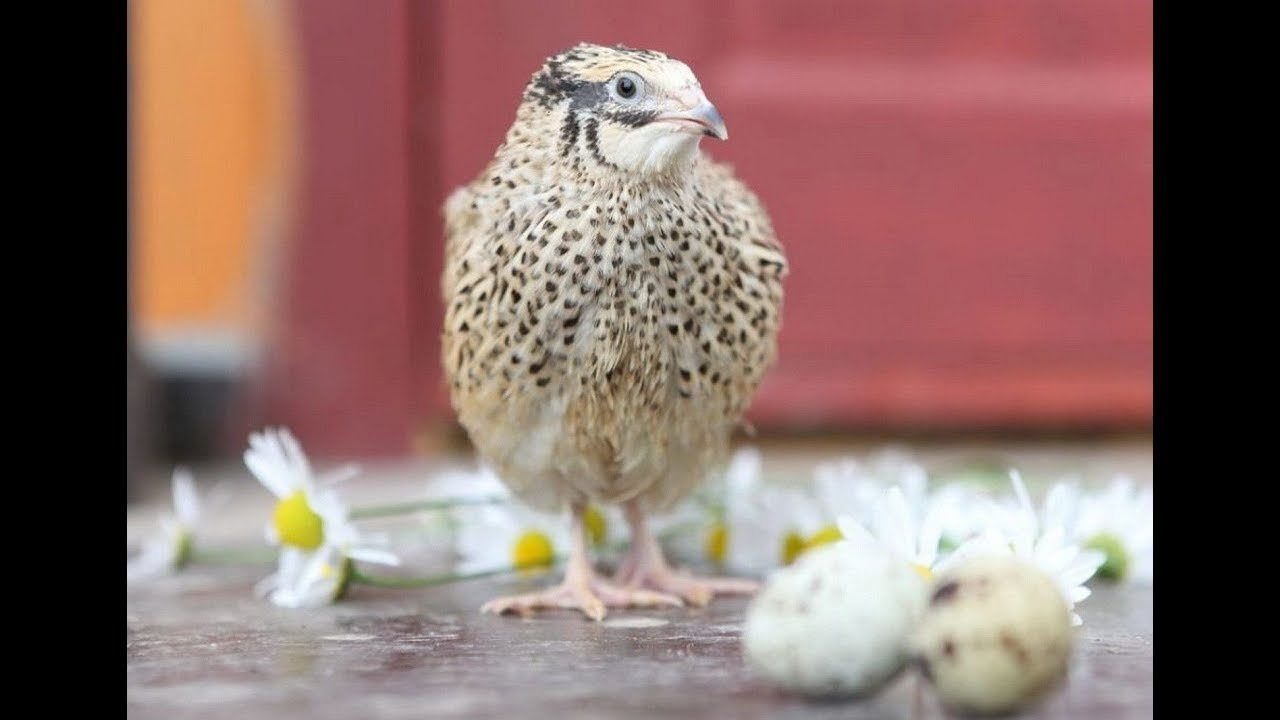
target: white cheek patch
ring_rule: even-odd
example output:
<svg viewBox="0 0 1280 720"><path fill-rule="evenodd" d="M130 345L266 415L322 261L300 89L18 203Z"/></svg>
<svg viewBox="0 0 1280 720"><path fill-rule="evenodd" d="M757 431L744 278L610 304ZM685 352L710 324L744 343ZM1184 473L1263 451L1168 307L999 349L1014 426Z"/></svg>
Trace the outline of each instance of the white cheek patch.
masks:
<svg viewBox="0 0 1280 720"><path fill-rule="evenodd" d="M602 135L600 144L602 152L606 159L623 169L646 174L665 171L680 163L691 161L702 136L681 132L673 132L670 128L658 123L625 130L619 129Z"/></svg>

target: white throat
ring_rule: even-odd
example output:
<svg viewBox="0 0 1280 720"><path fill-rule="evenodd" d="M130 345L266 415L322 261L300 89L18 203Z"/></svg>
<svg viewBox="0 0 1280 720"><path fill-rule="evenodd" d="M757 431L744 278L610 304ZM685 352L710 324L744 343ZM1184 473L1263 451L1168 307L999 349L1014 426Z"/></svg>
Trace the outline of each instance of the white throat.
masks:
<svg viewBox="0 0 1280 720"><path fill-rule="evenodd" d="M683 132L672 132L660 124L652 124L620 135L612 148L603 148L607 157L621 168L646 175L662 174L690 165L697 153L701 136Z"/></svg>

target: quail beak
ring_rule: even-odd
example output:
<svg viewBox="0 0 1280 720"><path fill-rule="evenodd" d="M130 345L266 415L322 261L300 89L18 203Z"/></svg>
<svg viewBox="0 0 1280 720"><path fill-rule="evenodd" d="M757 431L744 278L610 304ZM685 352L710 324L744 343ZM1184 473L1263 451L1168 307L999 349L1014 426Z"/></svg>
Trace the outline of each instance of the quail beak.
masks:
<svg viewBox="0 0 1280 720"><path fill-rule="evenodd" d="M714 105L698 92L699 97L695 103L684 105L680 110L662 113L653 120L669 122L680 126L680 130L709 136L724 140L728 140L728 132L723 119Z"/></svg>

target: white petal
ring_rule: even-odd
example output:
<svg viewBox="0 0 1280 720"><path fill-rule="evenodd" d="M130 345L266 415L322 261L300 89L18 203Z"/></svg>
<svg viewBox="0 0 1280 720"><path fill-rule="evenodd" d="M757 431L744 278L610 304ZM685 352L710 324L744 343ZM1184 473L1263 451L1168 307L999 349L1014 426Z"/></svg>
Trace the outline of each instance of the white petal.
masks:
<svg viewBox="0 0 1280 720"><path fill-rule="evenodd" d="M271 601L278 606L290 608L316 607L328 604L333 600L339 586L341 561L341 554L333 547L323 547L307 556L299 552L295 556L295 561L302 561L297 565L289 569L294 576L286 579L283 570L276 588L270 595Z"/></svg>
<svg viewBox="0 0 1280 720"><path fill-rule="evenodd" d="M923 468L908 460L906 465L901 469L899 484L912 512L916 516L922 515L928 494L928 477Z"/></svg>
<svg viewBox="0 0 1280 720"><path fill-rule="evenodd" d="M738 490L744 490L757 484L761 473L762 463L760 451L752 447L742 447L733 456L726 474L726 478L731 492Z"/></svg>
<svg viewBox="0 0 1280 720"><path fill-rule="evenodd" d="M338 526L348 524L349 511L345 504L341 501L336 491L330 488L319 488L312 490L304 490L309 507L324 520L326 535Z"/></svg>
<svg viewBox="0 0 1280 720"><path fill-rule="evenodd" d="M1080 493L1078 485L1074 483L1059 482L1052 487L1046 497L1042 521L1047 526L1057 525L1062 527L1066 535L1072 539L1076 539L1076 513Z"/></svg>
<svg viewBox="0 0 1280 720"><path fill-rule="evenodd" d="M1059 572L1059 576L1065 582L1072 585L1083 584L1093 577L1105 561L1105 557L1101 552L1086 550L1081 552L1070 565Z"/></svg>
<svg viewBox="0 0 1280 720"><path fill-rule="evenodd" d="M1076 558L1080 549L1074 545L1066 544L1064 533L1061 527L1051 527L1035 543L1033 553L1033 559L1036 564L1056 570L1066 566Z"/></svg>
<svg viewBox="0 0 1280 720"><path fill-rule="evenodd" d="M307 564L313 557L315 553L307 553L296 548L286 546L281 551L278 561L277 579L280 586L291 586L296 584L304 571Z"/></svg>
<svg viewBox="0 0 1280 720"><path fill-rule="evenodd" d="M866 528L852 516L840 516L837 520L837 525L842 535L845 539L853 542L874 544L876 540Z"/></svg>
<svg viewBox="0 0 1280 720"><path fill-rule="evenodd" d="M1029 494L1019 471L1015 469L1010 469L1009 475L1020 506L1023 512L1030 518L1031 527L1031 531L1034 535L1038 530L1034 507L1031 502Z"/></svg>
<svg viewBox="0 0 1280 720"><path fill-rule="evenodd" d="M399 566L401 563L400 559L395 554L388 551L369 547L359 547L348 550L347 555L354 560L394 566Z"/></svg>
<svg viewBox="0 0 1280 720"><path fill-rule="evenodd" d="M295 489L289 482L287 477L276 464L251 450L245 451L243 458L247 467L259 482L278 498L283 499L289 496Z"/></svg>
<svg viewBox="0 0 1280 720"><path fill-rule="evenodd" d="M167 574L173 570L173 562L176 549L171 546L166 537L160 536L155 536L150 538L144 543L140 554L127 562L127 582L130 584L156 578Z"/></svg>
<svg viewBox="0 0 1280 720"><path fill-rule="evenodd" d="M313 486L310 465L295 438L284 428L268 428L262 432L252 434L250 438L250 449L245 452L246 465L262 483L278 497L285 497L299 489L309 490Z"/></svg>
<svg viewBox="0 0 1280 720"><path fill-rule="evenodd" d="M311 470L308 458L303 451L299 442L287 428L277 428L276 433L279 444L283 448L291 466L310 476Z"/></svg>
<svg viewBox="0 0 1280 720"><path fill-rule="evenodd" d="M989 527L980 534L964 542L945 558L936 564L936 568L939 572L943 572L970 558L989 555L997 555L1008 556L1011 552L1008 542L997 528Z"/></svg>
<svg viewBox="0 0 1280 720"><path fill-rule="evenodd" d="M916 537L911 526L910 512L901 488L895 485L887 490L879 506L874 527L874 534L892 552L904 558L914 558Z"/></svg>
<svg viewBox="0 0 1280 720"><path fill-rule="evenodd" d="M193 475L187 468L179 467L174 470L172 481L173 500L176 514L183 524L191 529L196 525L200 516L200 506Z"/></svg>
<svg viewBox="0 0 1280 720"><path fill-rule="evenodd" d="M939 509L936 505L929 508L924 517L918 535L918 544L916 554L917 561L926 567L932 567L936 562L943 529L943 516Z"/></svg>
<svg viewBox="0 0 1280 720"><path fill-rule="evenodd" d="M360 475L362 471L359 465L352 463L327 471L319 476L316 481L318 485L326 487L332 487L343 483Z"/></svg>
<svg viewBox="0 0 1280 720"><path fill-rule="evenodd" d="M510 564L492 563L487 563L482 560L476 559L465 559L456 563L454 567L455 572L461 574L470 574L508 568Z"/></svg>
<svg viewBox="0 0 1280 720"><path fill-rule="evenodd" d="M391 545L391 534L385 531L365 531L358 533L362 543L367 546L384 547Z"/></svg>
<svg viewBox="0 0 1280 720"><path fill-rule="evenodd" d="M461 469L451 469L436 476L428 482L428 490L427 497L432 499L451 498L460 500L479 498L501 498L510 499L510 491L492 469L482 464L477 470Z"/></svg>

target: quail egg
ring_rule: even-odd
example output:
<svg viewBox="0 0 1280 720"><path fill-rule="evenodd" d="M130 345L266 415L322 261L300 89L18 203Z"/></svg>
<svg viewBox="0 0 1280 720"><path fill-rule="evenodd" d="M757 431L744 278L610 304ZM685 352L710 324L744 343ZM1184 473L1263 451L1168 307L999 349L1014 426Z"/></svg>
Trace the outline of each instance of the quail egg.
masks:
<svg viewBox="0 0 1280 720"><path fill-rule="evenodd" d="M791 566L776 571L747 610L743 638L746 663L757 673L785 689L812 696L845 697L868 695L897 675L907 662L907 641L926 604L927 585L911 566L885 552L881 546L846 541L807 551Z"/></svg>
<svg viewBox="0 0 1280 720"><path fill-rule="evenodd" d="M937 577L927 609L909 644L921 670L934 687L941 702L952 711L976 714L1009 713L1033 703L1065 678L1073 646L1072 614L1061 592L1052 579L1028 563L1008 556L972 557Z"/></svg>

